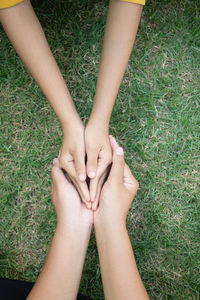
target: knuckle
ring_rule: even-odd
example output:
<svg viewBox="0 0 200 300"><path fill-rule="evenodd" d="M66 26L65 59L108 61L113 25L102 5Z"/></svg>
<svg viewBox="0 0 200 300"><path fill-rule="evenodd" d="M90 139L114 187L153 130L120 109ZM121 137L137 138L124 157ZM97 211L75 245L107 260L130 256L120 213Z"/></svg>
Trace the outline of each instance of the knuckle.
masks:
<svg viewBox="0 0 200 300"><path fill-rule="evenodd" d="M137 192L138 188L139 188L139 184L137 180L134 178L133 179L132 185L133 187L133 191L136 192Z"/></svg>
<svg viewBox="0 0 200 300"><path fill-rule="evenodd" d="M67 165L67 162L63 155L59 158L59 163L60 167L66 169Z"/></svg>
<svg viewBox="0 0 200 300"><path fill-rule="evenodd" d="M139 188L139 183L133 176L133 183L135 187Z"/></svg>

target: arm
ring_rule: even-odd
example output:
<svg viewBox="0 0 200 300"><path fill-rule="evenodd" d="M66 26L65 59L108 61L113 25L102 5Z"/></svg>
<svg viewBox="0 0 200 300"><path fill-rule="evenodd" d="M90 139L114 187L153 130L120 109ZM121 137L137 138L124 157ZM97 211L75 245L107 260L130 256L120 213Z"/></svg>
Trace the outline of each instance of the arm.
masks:
<svg viewBox="0 0 200 300"><path fill-rule="evenodd" d="M110 118L120 84L122 80L128 61L135 39L142 11L142 5L127 2L123 2L119 0L111 0L109 5L101 59L97 83L94 103L90 118L86 127L85 136L86 150L88 158L87 165L87 175L91 178L90 193L90 197L94 202L93 207L96 208L97 204L97 198L95 198L98 189L99 181L106 168L110 163L112 158L108 134ZM89 176L92 172L93 177ZM95 144L92 142L96 140Z"/></svg>
<svg viewBox="0 0 200 300"><path fill-rule="evenodd" d="M19 4L10 8L0 9L0 20L13 46L25 65L40 87L54 110L61 123L63 131L63 141L60 156L59 158L61 167L65 169L69 174L85 202L89 201L89 194L87 186L85 182L86 175L85 164L85 152L84 131L84 127L77 113L74 105L66 85L50 49L41 26L36 16L29 0L25 0ZM69 161L73 160L74 158L75 164L73 169L69 168Z"/></svg>
<svg viewBox="0 0 200 300"><path fill-rule="evenodd" d="M101 224L95 226L95 231L100 262L102 278L105 296L106 300L112 299L121 300L145 300L149 299L146 292L138 271L128 233L124 224L114 224L106 228Z"/></svg>
<svg viewBox="0 0 200 300"><path fill-rule="evenodd" d="M80 280L86 252L90 235L90 230L88 229L86 230L80 227L76 228L63 228L57 227L56 231L53 238L44 266L40 274L38 279L27 299L30 300L34 300L38 299L43 300L64 300L68 299L71 300L75 300L77 296L79 287Z"/></svg>
<svg viewBox="0 0 200 300"><path fill-rule="evenodd" d="M114 151L113 158L113 164L107 181L104 185L101 194L99 207L95 213L94 216L95 231L99 256L104 291L106 300L122 300L148 300L149 298L146 291L139 274L132 248L126 227L126 216L131 204L133 198L136 193L138 187L138 183L133 177L127 165L125 165L122 148L119 148L115 140L111 138L112 147Z"/></svg>
<svg viewBox="0 0 200 300"><path fill-rule="evenodd" d="M55 160L52 171L53 187L52 196L57 215L57 227L43 268L34 286L27 299L30 300L56 300L75 300L77 296L81 275L92 227L93 217L92 211L87 209L81 202L78 194L75 189L67 180L59 167L58 160Z"/></svg>
<svg viewBox="0 0 200 300"><path fill-rule="evenodd" d="M50 103L64 128L70 124L73 118L78 118L77 114L70 95L63 78L58 67L50 49L41 26L34 12L29 0L26 0L21 3L12 7L0 10L0 20L13 46L25 65L40 87Z"/></svg>
<svg viewBox="0 0 200 300"><path fill-rule="evenodd" d="M97 121L108 128L110 118L115 100L116 99L119 87L122 80L135 39L142 11L143 6L135 3L124 2L117 0L111 0L109 6L108 12L102 52L97 84L94 105L90 118L90 122L95 122Z"/></svg>

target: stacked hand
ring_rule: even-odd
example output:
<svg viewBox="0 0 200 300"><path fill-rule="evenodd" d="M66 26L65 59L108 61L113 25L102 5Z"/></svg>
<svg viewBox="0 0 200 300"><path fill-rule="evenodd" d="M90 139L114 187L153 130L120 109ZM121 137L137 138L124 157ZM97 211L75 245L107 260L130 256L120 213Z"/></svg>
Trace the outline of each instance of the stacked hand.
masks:
<svg viewBox="0 0 200 300"><path fill-rule="evenodd" d="M88 208L96 209L98 204L99 195L105 178L105 172L110 164L112 159L112 152L109 139L108 132L105 128L98 128L98 126L92 126L90 122L87 124L86 129L79 118L79 121L74 123L73 128L63 130L63 141L59 157L59 164L62 169L66 171L80 195L82 200ZM90 185L88 189L86 181L87 176L90 180Z"/></svg>
<svg viewBox="0 0 200 300"><path fill-rule="evenodd" d="M97 222L102 222L105 224L125 222L127 214L134 196L136 193L138 188L138 184L124 160L123 149L119 147L115 139L110 136L109 138L109 142L112 149L112 166L108 175L106 168L100 180L102 188L98 188L97 197L95 201L95 212L86 204L89 202L82 201L76 189L60 168L58 159L54 159L52 171L52 198L56 211L59 223L66 224L83 224L90 225ZM69 165L75 174L74 162L71 159L71 163L69 160ZM72 178L73 182L77 183L75 177ZM105 182L106 175L108 176ZM98 166L96 171L98 173ZM96 207L99 202L98 208Z"/></svg>

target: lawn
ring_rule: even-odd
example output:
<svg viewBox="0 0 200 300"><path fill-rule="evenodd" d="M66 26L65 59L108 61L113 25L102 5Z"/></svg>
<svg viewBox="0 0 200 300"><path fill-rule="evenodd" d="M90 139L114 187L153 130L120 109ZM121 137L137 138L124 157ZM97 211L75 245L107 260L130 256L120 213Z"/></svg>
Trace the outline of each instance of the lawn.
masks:
<svg viewBox="0 0 200 300"><path fill-rule="evenodd" d="M140 188L129 213L127 224L140 273L151 299L200 300L200 205L198 192L200 156L199 154L200 144L200 21L199 0L161 1L153 0L148 2L144 9L135 45L119 92L110 123L110 131L125 149L126 160L140 184ZM1 158L2 166L1 179L2 195L0 205L0 276L11 278L35 281L43 263L55 228L56 220L50 197L50 170L53 158L57 156L62 140L62 133L59 123L44 96L15 53L1 28L0 46L0 88L1 110ZM81 117L86 123L92 107L108 2L101 0L47 1L33 0L33 5L45 32L50 45L63 74ZM94 233L90 242L80 288L81 292L98 300L103 298L102 285Z"/></svg>

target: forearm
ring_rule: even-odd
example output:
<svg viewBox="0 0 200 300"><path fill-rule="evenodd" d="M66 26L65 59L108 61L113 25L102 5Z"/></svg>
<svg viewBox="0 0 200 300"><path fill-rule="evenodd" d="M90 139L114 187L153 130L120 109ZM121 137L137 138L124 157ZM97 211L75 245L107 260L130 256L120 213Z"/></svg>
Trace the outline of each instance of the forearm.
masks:
<svg viewBox="0 0 200 300"><path fill-rule="evenodd" d="M10 8L0 10L0 20L8 36L16 51L26 66L29 71L36 81L52 106L63 127L65 123L70 124L72 116L77 118L77 114L70 95L60 71L52 54L48 44L41 26L34 12L29 0L25 0L24 2Z"/></svg>
<svg viewBox="0 0 200 300"><path fill-rule="evenodd" d="M99 224L95 225L95 229L96 237L101 269L102 278L105 296L106 300L113 300L111 299L119 300L123 299L124 300L145 300L149 299L139 274L136 264L132 248L125 225L123 224L119 224L115 226L106 226Z"/></svg>
<svg viewBox="0 0 200 300"><path fill-rule="evenodd" d="M91 119L99 120L108 126L113 107L118 91L121 82L126 68L136 35L142 11L142 5L135 4L126 2L122 2L118 0L111 0L109 6L107 18L101 59L97 83L95 99L93 110L91 115Z"/></svg>
<svg viewBox="0 0 200 300"><path fill-rule="evenodd" d="M80 281L82 270L90 236L91 230L91 226L84 227L80 226L72 227L73 228L68 227L58 226L54 236L43 268L39 276L37 281L27 299L30 300L40 299L41 300L67 300L75 300L77 296Z"/></svg>

